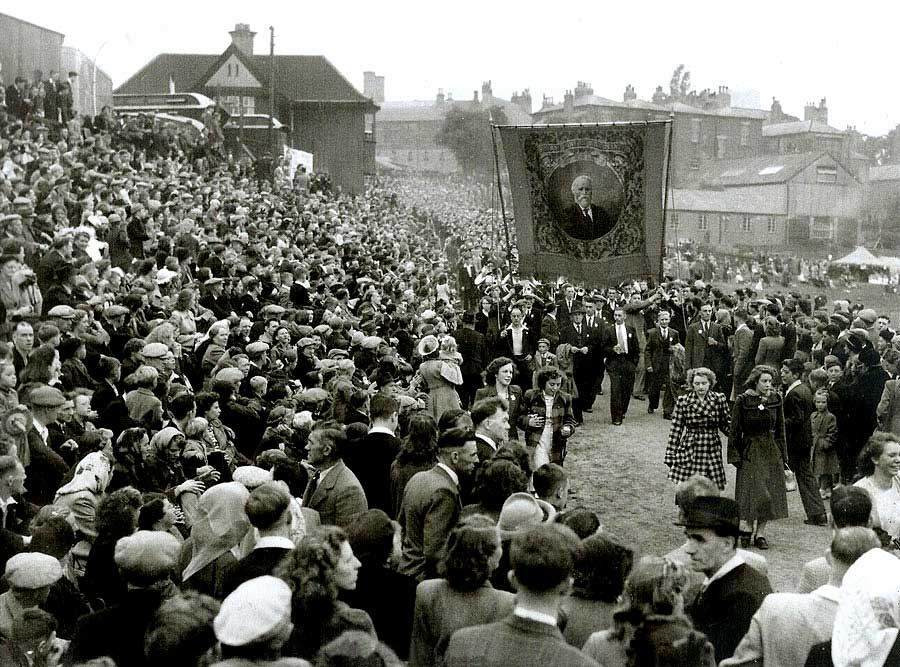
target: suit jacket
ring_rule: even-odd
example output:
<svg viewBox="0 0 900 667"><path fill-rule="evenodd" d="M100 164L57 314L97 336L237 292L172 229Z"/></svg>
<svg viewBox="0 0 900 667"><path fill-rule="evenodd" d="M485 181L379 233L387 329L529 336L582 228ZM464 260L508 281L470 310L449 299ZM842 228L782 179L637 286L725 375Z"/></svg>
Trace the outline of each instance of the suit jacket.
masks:
<svg viewBox="0 0 900 667"><path fill-rule="evenodd" d="M727 342L722 328L715 322L709 322L709 336L705 335L702 330L700 320L689 325L686 335L685 342L686 363L688 369L702 367L706 367L714 370L717 365L717 352L727 350ZM708 337L717 340L715 345L709 344Z"/></svg>
<svg viewBox="0 0 900 667"><path fill-rule="evenodd" d="M399 571L420 581L437 576L437 565L442 555L443 547L450 532L456 525L462 509L459 487L444 469L437 465L429 470L416 473L406 485L400 510L399 521L403 530L402 552Z"/></svg>
<svg viewBox="0 0 900 667"><path fill-rule="evenodd" d="M783 403L786 444L788 451L808 453L812 445L812 427L810 418L814 410L813 400L809 387L802 382L785 394Z"/></svg>
<svg viewBox="0 0 900 667"><path fill-rule="evenodd" d="M471 377L478 377L488 363L488 354L486 337L473 329L463 327L455 332L454 337L457 343L457 350L462 357L461 370L464 378Z"/></svg>
<svg viewBox="0 0 900 667"><path fill-rule="evenodd" d="M390 477L390 467L400 449L401 442L396 436L375 431L348 445L344 461L356 476L363 489L369 509L381 509L391 516Z"/></svg>
<svg viewBox="0 0 900 667"><path fill-rule="evenodd" d="M550 343L550 349L555 350L559 343L560 337L560 328L557 318L546 313L541 320L541 336L548 339Z"/></svg>
<svg viewBox="0 0 900 667"><path fill-rule="evenodd" d="M744 388L744 384L751 371L754 364L754 359L750 354L754 335L754 331L748 326L743 326L736 330L733 336L732 341L733 384L736 394L742 392Z"/></svg>
<svg viewBox="0 0 900 667"><path fill-rule="evenodd" d="M647 335L647 339L644 356L646 368L652 368L654 373L661 373L664 377L668 377L671 354L671 347L678 344L680 341L678 331L669 326L666 332L666 338L664 339L658 327L650 329Z"/></svg>
<svg viewBox="0 0 900 667"><path fill-rule="evenodd" d="M106 655L112 658L116 665L128 665L132 667L141 667L148 664L144 655L144 635L162 601L160 591L136 589L127 592L123 602L83 617L78 622L67 656L69 664L83 662Z"/></svg>
<svg viewBox="0 0 900 667"><path fill-rule="evenodd" d="M517 385L509 385L509 393L508 410L510 427L509 436L509 440L518 440L518 434L517 423L521 408L523 397L523 390ZM494 397L498 394L495 385L490 385L479 388L474 396L474 402L487 398Z"/></svg>
<svg viewBox="0 0 900 667"><path fill-rule="evenodd" d="M227 596L243 583L260 576L271 575L281 560L292 550L279 547L261 547L254 549L242 559L232 564L225 572L222 587L223 595Z"/></svg>
<svg viewBox="0 0 900 667"><path fill-rule="evenodd" d="M697 630L704 633L715 648L717 663L732 655L748 629L752 618L760 606L766 595L773 592L768 578L744 563L714 581L700 594L687 611Z"/></svg>
<svg viewBox="0 0 900 667"><path fill-rule="evenodd" d="M52 503L57 489L61 486L69 468L62 457L45 443L35 429L31 428L27 434L27 446L29 459L25 466L28 477L25 498L39 507ZM22 460L22 451L18 456Z"/></svg>
<svg viewBox="0 0 900 667"><path fill-rule="evenodd" d="M637 363L640 356L640 346L634 328L625 324L627 339L627 353L617 353L612 350L618 343L615 323L604 330L602 347L607 367L610 372L615 372L617 366L621 366L625 361L630 362L634 367Z"/></svg>
<svg viewBox="0 0 900 667"><path fill-rule="evenodd" d="M570 237L580 240L591 240L599 238L607 233L615 226L616 220L602 208L594 204L590 205L591 218L586 217L577 203L565 208L562 218L559 223L560 228Z"/></svg>
<svg viewBox="0 0 900 667"><path fill-rule="evenodd" d="M884 387L880 401L877 407L878 420L880 429L888 432L895 433L900 432L900 380L892 379L885 382Z"/></svg>
<svg viewBox="0 0 900 667"><path fill-rule="evenodd" d="M497 590L487 585L473 591L463 592L454 590L445 579L430 579L419 584L415 593L415 608L409 656L409 667L429 667L440 664L450 638L455 631L462 628L494 622L506 617L514 610L515 597L511 592Z"/></svg>
<svg viewBox="0 0 900 667"><path fill-rule="evenodd" d="M367 501L363 488L355 474L340 460L318 484L311 494L312 480L303 497L303 506L316 510L319 513L322 525L334 525L344 528L350 525L357 517L368 509Z"/></svg>
<svg viewBox="0 0 900 667"><path fill-rule="evenodd" d="M815 644L830 640L838 604L838 589L832 586L823 586L810 593L772 593L766 597L752 619L748 630L732 656L721 662L720 667L734 667L745 665L763 664L767 667L791 667L804 665L811 648Z"/></svg>
<svg viewBox="0 0 900 667"><path fill-rule="evenodd" d="M461 629L453 634L444 657L446 667L515 667L555 665L570 667L584 667L597 666L596 662L574 647L568 645L557 627L511 614L504 619L490 624Z"/></svg>

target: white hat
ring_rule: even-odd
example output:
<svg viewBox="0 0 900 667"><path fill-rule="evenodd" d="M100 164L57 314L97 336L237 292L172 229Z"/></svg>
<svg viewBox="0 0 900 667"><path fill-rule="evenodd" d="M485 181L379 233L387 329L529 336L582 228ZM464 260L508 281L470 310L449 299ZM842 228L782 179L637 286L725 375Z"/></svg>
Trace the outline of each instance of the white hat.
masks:
<svg viewBox="0 0 900 667"><path fill-rule="evenodd" d="M213 624L216 637L222 644L229 646L243 646L262 640L281 624L290 618L291 610L291 591L287 583L278 578L268 575L255 578L245 582L236 588L223 602Z"/></svg>

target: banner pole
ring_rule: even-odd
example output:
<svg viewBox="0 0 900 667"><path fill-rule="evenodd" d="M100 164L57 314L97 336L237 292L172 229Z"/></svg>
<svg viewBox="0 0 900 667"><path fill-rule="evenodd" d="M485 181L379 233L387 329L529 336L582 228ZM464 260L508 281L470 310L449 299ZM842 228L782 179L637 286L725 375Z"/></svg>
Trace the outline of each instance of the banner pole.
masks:
<svg viewBox="0 0 900 667"><path fill-rule="evenodd" d="M665 238L670 187L670 174L672 154L672 147L674 135L674 112L670 116L667 146L666 171L664 185L663 222L662 228L660 262L658 280L662 278L663 274L666 243ZM677 236L676 238L676 248L677 246Z"/></svg>
<svg viewBox="0 0 900 667"><path fill-rule="evenodd" d="M499 158L495 134L496 127L493 123L492 119L489 114L489 119L491 131L491 136L497 182L498 192L505 237L507 256L507 263L511 275L512 271L512 256L508 225L505 212L505 204L502 189L502 184L499 166Z"/></svg>

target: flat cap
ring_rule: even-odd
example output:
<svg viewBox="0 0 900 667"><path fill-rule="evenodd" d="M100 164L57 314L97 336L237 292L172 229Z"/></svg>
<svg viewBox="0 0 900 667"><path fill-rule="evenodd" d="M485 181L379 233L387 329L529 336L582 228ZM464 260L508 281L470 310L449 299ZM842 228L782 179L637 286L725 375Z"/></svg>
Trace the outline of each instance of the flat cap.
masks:
<svg viewBox="0 0 900 667"><path fill-rule="evenodd" d="M45 386L41 386L32 390L29 397L32 405L40 407L47 407L52 408L61 407L66 404L66 399L61 391L53 387Z"/></svg>
<svg viewBox="0 0 900 667"><path fill-rule="evenodd" d="M141 353L142 357L146 359L155 358L162 358L166 356L169 351L168 347L162 343L156 342L147 344L142 348Z"/></svg>
<svg viewBox="0 0 900 667"><path fill-rule="evenodd" d="M116 542L114 554L114 561L123 573L150 579L159 578L169 573L175 566L181 546L175 537L166 532L141 530L120 539Z"/></svg>
<svg viewBox="0 0 900 667"><path fill-rule="evenodd" d="M308 337L302 337L298 342L297 347L302 349L306 347L319 345L318 343L314 338Z"/></svg>
<svg viewBox="0 0 900 667"><path fill-rule="evenodd" d="M104 309L103 314L107 319L112 319L126 315L131 311L123 305L114 304Z"/></svg>
<svg viewBox="0 0 900 667"><path fill-rule="evenodd" d="M383 342L381 338L376 336L366 336L361 340L360 346L364 349L375 350Z"/></svg>
<svg viewBox="0 0 900 667"><path fill-rule="evenodd" d="M328 349L327 358L332 359L345 359L349 357L349 352L346 350L338 348L334 348L329 350Z"/></svg>
<svg viewBox="0 0 900 667"><path fill-rule="evenodd" d="M225 646L243 646L260 641L266 638L290 616L292 592L287 583L277 577L266 575L244 582L225 598L214 621L213 626L216 638Z"/></svg>
<svg viewBox="0 0 900 667"><path fill-rule="evenodd" d="M75 315L75 309L67 305L61 304L50 309L47 314L49 317L61 319L74 319Z"/></svg>
<svg viewBox="0 0 900 667"><path fill-rule="evenodd" d="M204 281L204 286L211 286L224 283L223 278L213 277Z"/></svg>
<svg viewBox="0 0 900 667"><path fill-rule="evenodd" d="M254 465L248 465L246 466L240 466L235 469L232 475L233 481L240 483L249 490L255 489L265 483L273 480L270 471Z"/></svg>
<svg viewBox="0 0 900 667"><path fill-rule="evenodd" d="M4 576L11 588L26 589L36 589L50 586L62 577L62 567L56 558L47 554L34 552L14 554L6 563Z"/></svg>
<svg viewBox="0 0 900 667"><path fill-rule="evenodd" d="M245 347L245 351L249 354L261 354L267 352L270 348L269 344L263 341L255 341L250 343Z"/></svg>
<svg viewBox="0 0 900 667"><path fill-rule="evenodd" d="M243 373L238 368L231 367L221 369L217 372L214 378L216 380L221 380L227 382L239 382L243 380Z"/></svg>

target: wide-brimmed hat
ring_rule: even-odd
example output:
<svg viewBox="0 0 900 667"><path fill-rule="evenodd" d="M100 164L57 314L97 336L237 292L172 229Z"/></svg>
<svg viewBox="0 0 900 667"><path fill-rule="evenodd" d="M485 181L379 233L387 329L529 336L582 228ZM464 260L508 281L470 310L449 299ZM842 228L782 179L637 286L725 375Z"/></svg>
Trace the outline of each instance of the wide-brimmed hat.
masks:
<svg viewBox="0 0 900 667"><path fill-rule="evenodd" d="M438 350L440 346L438 339L432 335L427 335L420 340L417 347L418 354L422 357L429 356Z"/></svg>
<svg viewBox="0 0 900 667"><path fill-rule="evenodd" d="M518 492L510 495L503 504L497 525L503 538L510 537L517 532L547 522L552 521L556 513L554 508L544 501L540 500L525 492Z"/></svg>
<svg viewBox="0 0 900 667"><path fill-rule="evenodd" d="M738 536L742 534L740 527L738 507L737 502L730 498L714 496L699 496L688 504L682 507L682 515L673 524L690 528L708 528L714 530L718 533L733 536Z"/></svg>

